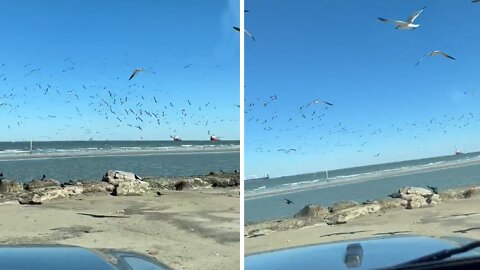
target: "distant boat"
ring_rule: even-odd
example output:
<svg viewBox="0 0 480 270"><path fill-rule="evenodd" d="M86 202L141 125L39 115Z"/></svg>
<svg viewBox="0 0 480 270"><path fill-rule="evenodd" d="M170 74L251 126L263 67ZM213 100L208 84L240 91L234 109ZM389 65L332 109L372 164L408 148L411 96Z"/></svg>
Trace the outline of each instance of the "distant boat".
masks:
<svg viewBox="0 0 480 270"><path fill-rule="evenodd" d="M182 139L177 135L173 136L169 136L174 140L172 141L182 141Z"/></svg>
<svg viewBox="0 0 480 270"><path fill-rule="evenodd" d="M456 149L455 154L456 155L460 155L464 153L462 152L458 149Z"/></svg>
<svg viewBox="0 0 480 270"><path fill-rule="evenodd" d="M210 141L213 142L220 141L220 138L216 136L212 135L211 137L210 135Z"/></svg>
<svg viewBox="0 0 480 270"><path fill-rule="evenodd" d="M265 174L265 176L261 177L254 176L251 178L245 179L248 180L266 180L270 178L268 174Z"/></svg>

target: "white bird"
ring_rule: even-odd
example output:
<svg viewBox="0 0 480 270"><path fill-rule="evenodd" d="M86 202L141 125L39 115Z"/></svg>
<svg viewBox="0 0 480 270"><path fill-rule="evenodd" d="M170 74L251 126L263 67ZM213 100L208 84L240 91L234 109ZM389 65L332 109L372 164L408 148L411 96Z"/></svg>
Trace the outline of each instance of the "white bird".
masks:
<svg viewBox="0 0 480 270"><path fill-rule="evenodd" d="M415 29L421 25L417 24L414 24L414 22L417 18L423 11L426 7L424 7L420 10L415 12L405 21L398 20L394 20L386 19L378 17L379 20L383 22L391 22L397 24L396 29L407 30Z"/></svg>
<svg viewBox="0 0 480 270"><path fill-rule="evenodd" d="M418 61L415 65L416 66L422 62L422 61L428 57L433 56L439 55L450 59L452 60L456 60L455 58L441 51L436 50L431 52L430 52L426 54L419 60Z"/></svg>
<svg viewBox="0 0 480 270"><path fill-rule="evenodd" d="M144 70L141 68L136 68L131 75L129 79L130 80L139 72L140 72Z"/></svg>
<svg viewBox="0 0 480 270"><path fill-rule="evenodd" d="M255 40L254 36L245 29L244 30L245 34L246 34L251 37L254 42L255 42ZM240 28L238 27L234 27L236 26L232 27L237 31L240 32Z"/></svg>
<svg viewBox="0 0 480 270"><path fill-rule="evenodd" d="M319 103L323 103L330 106L333 106L333 104L329 102L321 100L315 100L311 101L309 104L308 103L306 107L308 107L312 104L315 105Z"/></svg>

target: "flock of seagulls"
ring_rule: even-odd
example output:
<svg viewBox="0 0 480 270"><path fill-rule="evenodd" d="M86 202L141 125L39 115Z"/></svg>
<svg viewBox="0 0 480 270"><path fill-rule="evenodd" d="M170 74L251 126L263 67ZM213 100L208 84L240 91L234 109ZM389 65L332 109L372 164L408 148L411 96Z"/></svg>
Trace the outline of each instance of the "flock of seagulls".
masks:
<svg viewBox="0 0 480 270"><path fill-rule="evenodd" d="M245 110L246 135L251 130L263 131L264 136L249 137L245 144L246 149L259 153L270 153L303 155L313 153L321 155L346 147L352 148L362 155L366 154L373 158L380 158L383 154L369 149L371 144L381 138L390 138L394 133L403 138L409 138L417 142L434 134L443 135L458 132L480 124L480 116L471 111L454 115L442 114L432 114L430 118L419 119L415 121L395 122L379 125L371 122L363 126L357 123L353 127L349 127L349 123L343 123L328 116L335 111L335 107L343 105L320 99L314 99L308 102L298 104L298 110L292 111L284 106L293 103L286 96L283 102L281 94L277 93L264 96L259 95L255 98L244 100ZM396 30L414 30L420 28L419 20L426 15L426 6L412 13L406 20L395 20L378 17L379 22L394 24ZM455 57L445 52L438 50L431 50L416 62L415 66L432 57L442 57L448 60L455 61ZM474 90L463 91L463 96L475 96L478 92ZM415 146L418 150L423 146L419 144ZM480 0L471 1L480 4ZM247 97L254 94L248 93Z"/></svg>
<svg viewBox="0 0 480 270"><path fill-rule="evenodd" d="M98 72L102 79L71 83L65 78L76 77L76 69L85 69L83 63L76 62L73 56L63 59L61 68L50 67L46 68L30 63L21 65L7 64L0 64L0 107L1 123L7 132L17 130L21 135L23 128L40 121L51 128L39 131L42 140L53 140L59 135L63 137L88 138L98 140L110 139L118 131L130 129L135 139L143 139L146 130L162 130L174 135L174 140L180 140L178 134L185 128L195 126L205 130L205 139L228 123L239 123L238 118L223 116L218 110L235 109L229 104L217 104L207 98L190 98L186 95L183 101L178 97L172 97L170 90L165 90L160 79L155 83L144 84L139 74L148 69L148 76L159 76L151 67L147 69L142 67L135 68L129 77L110 73L104 68L100 68ZM220 72L222 67L218 65L209 72ZM23 79L18 80L15 76L21 76L23 71ZM170 96L174 100L167 100Z"/></svg>

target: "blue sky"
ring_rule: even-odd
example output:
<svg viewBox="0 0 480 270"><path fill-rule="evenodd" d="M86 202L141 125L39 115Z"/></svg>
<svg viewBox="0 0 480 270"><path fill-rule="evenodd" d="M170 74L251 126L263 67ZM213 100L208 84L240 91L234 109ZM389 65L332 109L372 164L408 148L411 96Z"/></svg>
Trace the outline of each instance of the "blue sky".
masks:
<svg viewBox="0 0 480 270"><path fill-rule="evenodd" d="M457 148L468 152L480 150L480 78L478 74L480 59L479 47L480 4L473 4L468 1L435 0L429 1L304 1L300 4L293 1L279 0L274 3L266 1L246 1L245 27L256 37L256 42L245 39L245 148L245 174L258 176L268 172L272 176L287 175L450 154ZM403 20L424 6L428 7L416 20L420 27L413 31L397 31L394 25L378 21L377 17ZM427 59L418 66L414 65L424 54L434 50L441 50L455 57L456 61L438 57ZM300 107L315 99L326 100L335 105L328 108L319 104L300 111ZM297 150L286 154L277 150L292 148ZM465 91L477 91L477 94L464 94Z"/></svg>
<svg viewBox="0 0 480 270"><path fill-rule="evenodd" d="M239 24L239 0L197 1L193 0L169 1L144 0L140 1L105 1L81 0L11 1L0 2L0 23L3 27L0 48L0 104L5 103L0 109L1 128L0 141L26 140L131 139L169 139L169 135L178 134L184 139L208 139L208 131L225 139L239 139L239 57L239 35L231 27ZM134 69L140 67L145 69L130 81L128 79Z"/></svg>

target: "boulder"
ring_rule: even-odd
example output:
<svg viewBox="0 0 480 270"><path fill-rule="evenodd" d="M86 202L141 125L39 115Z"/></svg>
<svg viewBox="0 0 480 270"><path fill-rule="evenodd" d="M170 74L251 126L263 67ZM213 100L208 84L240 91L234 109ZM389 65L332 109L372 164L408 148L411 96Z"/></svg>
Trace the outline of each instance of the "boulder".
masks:
<svg viewBox="0 0 480 270"><path fill-rule="evenodd" d="M83 193L92 193L103 192L107 192L111 193L115 189L114 185L110 184L106 182L83 182L79 185L75 185L83 188Z"/></svg>
<svg viewBox="0 0 480 270"><path fill-rule="evenodd" d="M328 208L316 205L309 204L311 205L305 205L300 211L295 214L294 215L295 218L312 218L325 217L329 212Z"/></svg>
<svg viewBox="0 0 480 270"><path fill-rule="evenodd" d="M463 192L464 198L467 199L479 194L480 188L480 187L471 187L469 188Z"/></svg>
<svg viewBox="0 0 480 270"><path fill-rule="evenodd" d="M192 179L187 179L181 180L175 183L175 190L198 189L201 188L208 188L212 187L212 184L199 178L194 178Z"/></svg>
<svg viewBox="0 0 480 270"><path fill-rule="evenodd" d="M149 178L151 179L145 179L144 181L149 183L151 189L173 190L176 190L175 183L176 185L176 181L171 180L173 179L154 178Z"/></svg>
<svg viewBox="0 0 480 270"><path fill-rule="evenodd" d="M335 203L327 209L329 209L329 212L336 212L345 209L353 207L358 205L358 202L352 201L342 201L344 202L339 202Z"/></svg>
<svg viewBox="0 0 480 270"><path fill-rule="evenodd" d="M412 195L407 201L406 209L410 209L426 207L430 205L429 204L427 201L427 199L420 195Z"/></svg>
<svg viewBox="0 0 480 270"><path fill-rule="evenodd" d="M61 198L68 198L69 196L69 191L62 188L48 188L50 189L46 189L40 193L39 192L41 202L43 203L43 202Z"/></svg>
<svg viewBox="0 0 480 270"><path fill-rule="evenodd" d="M249 231L246 233L245 234L246 237L251 238L263 236L267 235L275 231L268 229L251 229L253 230Z"/></svg>
<svg viewBox="0 0 480 270"><path fill-rule="evenodd" d="M19 182L13 180L9 180L3 179L4 180L0 180L0 193L20 193L24 191L23 184Z"/></svg>
<svg viewBox="0 0 480 270"><path fill-rule="evenodd" d="M240 184L240 179L239 174L210 174L207 176L202 178L206 181L210 183L212 187L232 187L239 186Z"/></svg>
<svg viewBox="0 0 480 270"><path fill-rule="evenodd" d="M347 221L358 217L363 216L380 211L382 209L380 203L371 203L373 204L361 205L352 207L337 211L330 215L325 218L325 222L329 225L346 223Z"/></svg>
<svg viewBox="0 0 480 270"><path fill-rule="evenodd" d="M425 198L426 198L433 195L434 193L429 189L427 189L419 187L402 187L397 193L392 195L392 197L397 198L401 198L405 200L411 200L409 199L415 196L421 196Z"/></svg>
<svg viewBox="0 0 480 270"><path fill-rule="evenodd" d="M130 172L127 172L115 170L110 170L103 176L102 181L106 182L115 186L116 186L120 185L118 184L125 181L129 182L137 180L142 180L140 177Z"/></svg>
<svg viewBox="0 0 480 270"><path fill-rule="evenodd" d="M382 209L388 209L395 208L403 206L402 203L406 203L406 201L400 198L389 198L382 200L378 201L378 202Z"/></svg>
<svg viewBox="0 0 480 270"><path fill-rule="evenodd" d="M77 196L84 193L84 188L81 186L66 186L62 189L65 190L68 196Z"/></svg>
<svg viewBox="0 0 480 270"><path fill-rule="evenodd" d="M112 195L119 196L138 196L143 194L149 191L149 183L143 181L137 180L133 180L135 181L124 181L119 183L115 188L112 193Z"/></svg>
<svg viewBox="0 0 480 270"><path fill-rule="evenodd" d="M42 203L41 199L39 195L35 193L22 193L18 198L18 202L21 204L40 204Z"/></svg>
<svg viewBox="0 0 480 270"><path fill-rule="evenodd" d="M59 181L52 179L37 179L29 182L25 185L25 189L29 191L33 191L37 189L39 189L51 187L60 187L61 185Z"/></svg>

